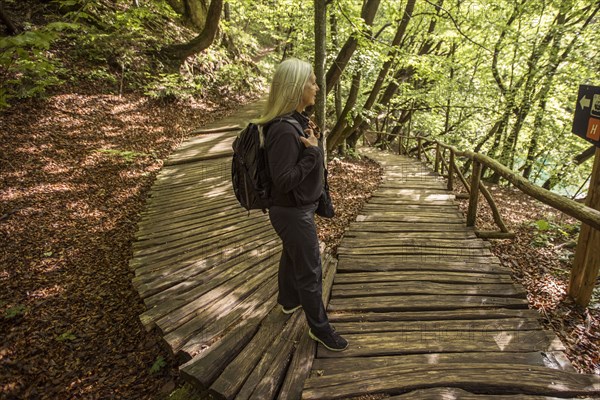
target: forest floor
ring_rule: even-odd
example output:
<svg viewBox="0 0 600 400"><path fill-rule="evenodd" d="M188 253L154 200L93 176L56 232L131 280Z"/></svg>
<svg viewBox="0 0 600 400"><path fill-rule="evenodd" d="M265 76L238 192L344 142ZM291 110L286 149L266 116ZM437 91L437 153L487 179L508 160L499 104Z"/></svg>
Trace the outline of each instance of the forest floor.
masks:
<svg viewBox="0 0 600 400"><path fill-rule="evenodd" d="M122 96L74 93L53 96L44 101L31 101L18 104L0 116L0 240L0 399L109 398L138 399L165 398L181 384L175 364L157 332L146 332L138 319L145 307L130 283L134 273L128 267L136 225L153 181L164 160L186 137L190 130L235 111L240 104L253 100L246 98L208 98L195 102L162 104L134 95ZM565 298L569 246L563 245L573 238L552 238L549 232L538 232L530 222L547 217L551 211L509 189L493 188L503 214L511 216L506 223L518 234L516 241L494 241L494 250L529 292L529 300L543 315L548 326L557 331L569 349L567 353L579 371L599 373L599 309L580 310ZM353 219L380 179L380 168L371 162L334 159L329 163L332 193L338 216L332 220L318 220L320 238L330 247L336 248L347 222ZM483 208L481 224L486 224L491 219ZM569 221L556 215L553 223Z"/></svg>

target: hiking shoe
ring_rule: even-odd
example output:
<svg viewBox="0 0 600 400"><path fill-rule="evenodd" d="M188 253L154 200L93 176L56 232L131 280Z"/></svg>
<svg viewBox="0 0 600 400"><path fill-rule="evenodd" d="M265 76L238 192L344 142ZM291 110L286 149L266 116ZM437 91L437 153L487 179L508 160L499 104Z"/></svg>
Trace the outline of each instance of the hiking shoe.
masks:
<svg viewBox="0 0 600 400"><path fill-rule="evenodd" d="M281 306L282 312L285 314L290 314L294 313L294 312L302 307L303 306L299 305L298 306L288 309L287 309L283 306Z"/></svg>
<svg viewBox="0 0 600 400"><path fill-rule="evenodd" d="M337 352L345 350L348 346L348 342L336 332L333 330L329 333L325 334L321 334L318 338L309 328L309 336L314 340L322 344L326 348L331 351L335 351Z"/></svg>

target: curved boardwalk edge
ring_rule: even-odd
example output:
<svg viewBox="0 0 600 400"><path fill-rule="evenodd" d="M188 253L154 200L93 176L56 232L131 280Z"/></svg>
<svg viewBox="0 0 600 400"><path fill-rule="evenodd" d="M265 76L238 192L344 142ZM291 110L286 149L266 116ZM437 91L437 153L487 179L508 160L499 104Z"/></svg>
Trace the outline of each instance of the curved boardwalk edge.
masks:
<svg viewBox="0 0 600 400"><path fill-rule="evenodd" d="M362 153L384 166L384 180L346 233L338 250L339 261L328 309L331 321L350 342L349 349L341 353L330 352L320 346L302 393L302 399L336 399L378 394L400 399L482 398L515 399L568 398L600 395L599 376L576 373L563 353L564 346L554 334L541 328L536 311L529 310L524 289L512 281L510 273L489 250L489 243L475 236L473 229L467 228L452 194L446 190L441 178L426 166L413 159L363 148Z"/></svg>

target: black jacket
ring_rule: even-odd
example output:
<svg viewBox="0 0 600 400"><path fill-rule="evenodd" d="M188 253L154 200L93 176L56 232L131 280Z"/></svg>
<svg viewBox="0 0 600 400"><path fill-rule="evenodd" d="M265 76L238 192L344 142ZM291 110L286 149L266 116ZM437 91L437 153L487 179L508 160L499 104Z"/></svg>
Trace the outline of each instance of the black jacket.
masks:
<svg viewBox="0 0 600 400"><path fill-rule="evenodd" d="M299 131L291 124L276 118L265 126L266 134L265 144L267 151L267 157L272 183L271 196L273 205L280 206L297 206L315 203L321 195L323 186L323 150L318 146L306 147L300 140ZM295 111L292 115L305 130L308 126L308 117Z"/></svg>

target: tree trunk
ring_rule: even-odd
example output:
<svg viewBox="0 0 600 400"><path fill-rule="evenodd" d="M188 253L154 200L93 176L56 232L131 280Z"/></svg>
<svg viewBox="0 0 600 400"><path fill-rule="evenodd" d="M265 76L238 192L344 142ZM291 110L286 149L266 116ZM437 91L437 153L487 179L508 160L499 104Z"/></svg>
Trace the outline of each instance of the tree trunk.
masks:
<svg viewBox="0 0 600 400"><path fill-rule="evenodd" d="M182 16L183 16L185 12L185 8L182 0L167 0L167 2L174 11L178 14Z"/></svg>
<svg viewBox="0 0 600 400"><path fill-rule="evenodd" d="M392 48L389 52L387 61L383 65L379 73L375 83L365 104L362 110L370 110L374 104L386 78L390 68L397 54L398 49L397 49L403 38L412 15L416 1L417 0L408 0L401 20L393 40L391 44Z"/></svg>
<svg viewBox="0 0 600 400"><path fill-rule="evenodd" d="M208 8L206 4L206 0L183 0L184 6L184 16L187 21L196 29L200 32L206 26L207 19Z"/></svg>
<svg viewBox="0 0 600 400"><path fill-rule="evenodd" d="M358 95L360 87L361 77L361 72L357 71L354 75L352 79L352 85L345 106L337 120L336 124L332 130L328 138L328 142L330 143L333 141L335 144L329 147L332 149L340 144L338 139L345 128L347 124L347 118L350 112L354 108Z"/></svg>
<svg viewBox="0 0 600 400"><path fill-rule="evenodd" d="M12 21L12 20L9 16L4 9L2 2L0 0L0 21L6 26L6 30L9 35L14 35L18 34L20 30L19 29Z"/></svg>
<svg viewBox="0 0 600 400"><path fill-rule="evenodd" d="M342 99L341 86L338 80L333 89L334 91L334 96L335 112L336 118L338 121L342 113ZM331 36L332 43L335 49L339 47L337 21L335 14L331 12L330 16Z"/></svg>
<svg viewBox="0 0 600 400"><path fill-rule="evenodd" d="M326 95L329 85L325 79L326 44L327 26L327 8L325 0L314 0L315 44L315 70L316 82L320 89L317 93L315 105L316 122L323 133L326 129ZM326 147L326 139L324 136L323 141L324 150Z"/></svg>
<svg viewBox="0 0 600 400"><path fill-rule="evenodd" d="M340 77L357 47L358 41L354 36L350 36L340 51L327 72L326 79L326 91L327 95L329 92L339 80ZM380 0L365 0L361 13L361 17L365 22L368 27L372 26L375 15L379 7Z"/></svg>
<svg viewBox="0 0 600 400"><path fill-rule="evenodd" d="M179 67L188 57L201 52L209 47L213 42L217 33L223 4L223 0L212 0L211 4L209 8L206 23L201 33L189 42L184 44L178 44L166 47L161 50L161 54L169 61L171 62L173 67Z"/></svg>

